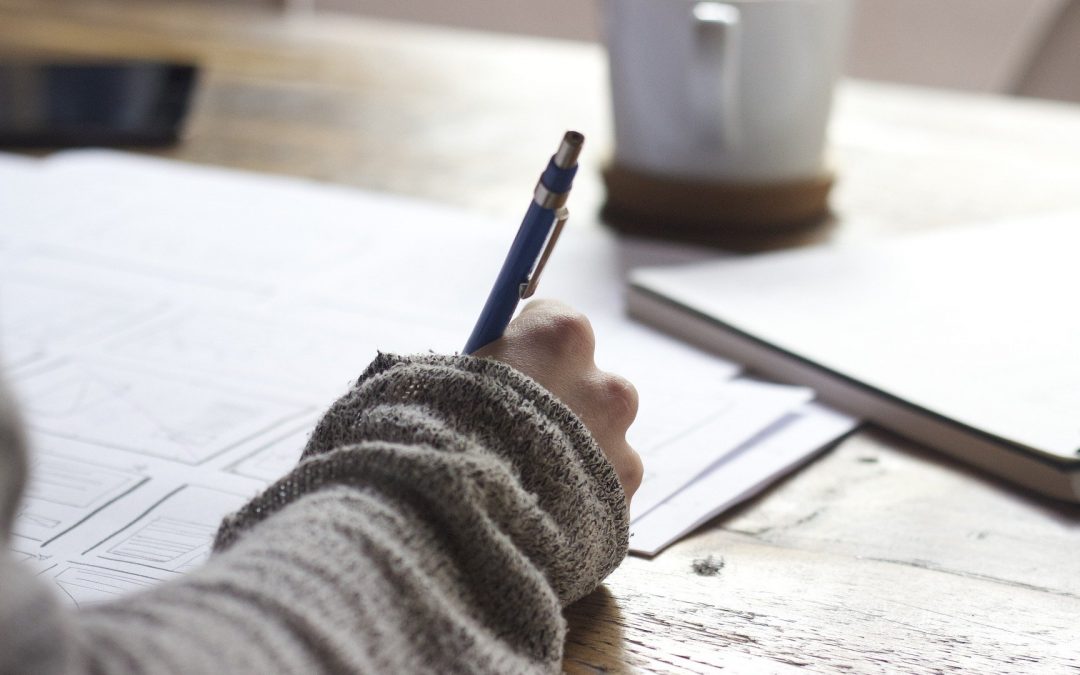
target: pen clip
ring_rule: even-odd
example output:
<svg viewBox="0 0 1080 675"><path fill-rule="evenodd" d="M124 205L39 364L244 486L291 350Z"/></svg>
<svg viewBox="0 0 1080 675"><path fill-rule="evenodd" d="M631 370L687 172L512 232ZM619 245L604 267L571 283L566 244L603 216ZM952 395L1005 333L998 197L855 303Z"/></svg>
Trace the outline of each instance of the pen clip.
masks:
<svg viewBox="0 0 1080 675"><path fill-rule="evenodd" d="M540 275L547 262L564 226L569 218L569 212L564 206L556 210L556 221L547 241L546 245L533 270L527 277L525 282L521 283L519 289L519 298L524 299L529 298L534 294L537 287Z"/></svg>

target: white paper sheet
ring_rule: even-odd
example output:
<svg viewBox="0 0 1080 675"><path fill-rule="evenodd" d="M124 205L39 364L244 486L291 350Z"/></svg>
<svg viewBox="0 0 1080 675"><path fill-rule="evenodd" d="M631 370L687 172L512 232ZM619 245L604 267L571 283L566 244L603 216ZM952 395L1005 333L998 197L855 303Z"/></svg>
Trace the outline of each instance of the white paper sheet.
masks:
<svg viewBox="0 0 1080 675"><path fill-rule="evenodd" d="M377 351L459 351L515 233L516 223L486 223L468 213L408 200L277 178L249 175L99 151L60 154L47 160L0 162L0 202L6 211L0 237L0 353L23 408L36 455L27 498L17 517L12 549L77 604L99 600L183 573L205 557L218 520L293 466L318 415L360 372ZM540 294L565 300L590 314L598 340L597 362L633 380L642 397L638 419L628 437L645 458L648 474L634 505L636 516L655 506L671 511L671 496L734 450L749 456L744 442L810 399L808 390L740 380L738 367L629 321L622 314L623 278L637 264L699 260L714 255L697 249L649 244L570 226L544 274Z"/></svg>
<svg viewBox="0 0 1080 675"><path fill-rule="evenodd" d="M677 389L655 422L648 423L628 433L628 440L639 449L645 468L645 475L641 486L631 501L631 520L639 518L691 482L710 467L778 421L813 398L813 390L735 379L706 392L694 391L689 397ZM689 381L695 377L691 372L682 376ZM647 438L648 442L636 442L641 437Z"/></svg>
<svg viewBox="0 0 1080 675"><path fill-rule="evenodd" d="M633 552L654 555L683 536L729 508L755 495L775 480L807 461L816 453L852 430L857 424L856 419L811 402L782 419L762 435L725 456L687 486L632 523L630 547Z"/></svg>

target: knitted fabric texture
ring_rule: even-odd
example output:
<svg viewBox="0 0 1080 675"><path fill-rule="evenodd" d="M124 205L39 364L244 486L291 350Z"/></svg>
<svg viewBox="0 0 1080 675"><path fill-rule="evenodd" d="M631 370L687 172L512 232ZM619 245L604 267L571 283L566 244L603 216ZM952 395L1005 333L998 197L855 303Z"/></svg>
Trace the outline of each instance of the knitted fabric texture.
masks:
<svg viewBox="0 0 1080 675"><path fill-rule="evenodd" d="M210 561L189 575L138 594L76 612L58 611L39 579L28 578L16 594L6 583L0 590L0 671L11 663L38 672L557 672L566 631L560 609L591 591L625 556L629 532L625 499L616 474L576 415L533 381L501 363L476 358L428 355L404 357L381 354L316 426L298 467L221 524ZM16 603L41 617L32 631L8 631Z"/></svg>

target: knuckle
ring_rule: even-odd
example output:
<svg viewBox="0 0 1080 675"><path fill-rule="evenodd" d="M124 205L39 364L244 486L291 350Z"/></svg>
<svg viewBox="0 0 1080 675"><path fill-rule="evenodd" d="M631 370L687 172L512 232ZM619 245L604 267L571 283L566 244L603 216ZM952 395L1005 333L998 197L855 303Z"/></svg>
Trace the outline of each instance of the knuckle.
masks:
<svg viewBox="0 0 1080 675"><path fill-rule="evenodd" d="M591 324L583 314L571 311L555 313L538 328L538 338L557 354L574 355L582 354L591 357L595 346L595 339Z"/></svg>
<svg viewBox="0 0 1080 675"><path fill-rule="evenodd" d="M628 380L620 376L606 373L600 380L600 397L611 416L617 423L628 426L636 419L639 405L639 395L633 384Z"/></svg>

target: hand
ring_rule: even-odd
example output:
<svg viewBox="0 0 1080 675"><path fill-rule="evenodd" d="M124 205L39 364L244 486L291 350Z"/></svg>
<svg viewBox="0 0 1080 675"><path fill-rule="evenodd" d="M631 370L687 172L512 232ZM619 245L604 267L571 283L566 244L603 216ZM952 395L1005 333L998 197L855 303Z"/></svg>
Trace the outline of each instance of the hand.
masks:
<svg viewBox="0 0 1080 675"><path fill-rule="evenodd" d="M613 466L629 501L641 483L643 468L640 457L626 442L625 433L637 415L638 395L632 384L624 378L599 370L594 363L595 340L591 325L586 317L560 302L542 300L529 303L509 325L503 337L477 351L476 356L500 360L532 378L563 402L581 419Z"/></svg>

